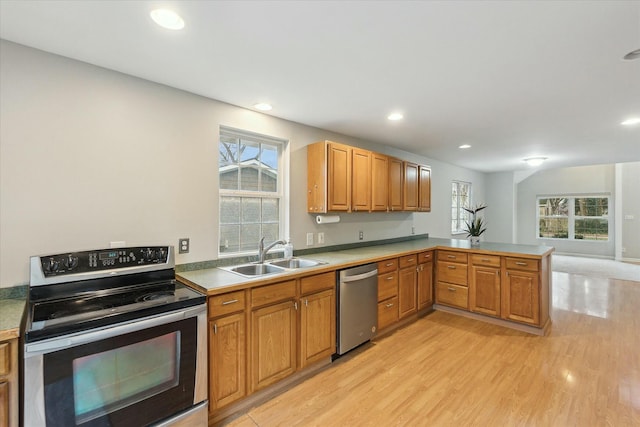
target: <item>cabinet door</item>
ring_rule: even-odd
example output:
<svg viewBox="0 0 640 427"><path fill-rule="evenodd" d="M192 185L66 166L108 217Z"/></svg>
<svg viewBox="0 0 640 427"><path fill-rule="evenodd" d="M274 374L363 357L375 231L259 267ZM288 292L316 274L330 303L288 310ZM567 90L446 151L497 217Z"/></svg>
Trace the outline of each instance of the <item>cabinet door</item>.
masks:
<svg viewBox="0 0 640 427"><path fill-rule="evenodd" d="M469 300L470 310L476 312L494 316L500 316L500 290L501 286L500 275L500 269L482 266L476 266L472 266L471 279L469 286Z"/></svg>
<svg viewBox="0 0 640 427"><path fill-rule="evenodd" d="M417 311L417 274L416 267L411 267L399 270L398 306L399 304L398 312L399 320Z"/></svg>
<svg viewBox="0 0 640 427"><path fill-rule="evenodd" d="M418 165L404 161L404 181L403 204L403 210L408 211L416 211L418 208Z"/></svg>
<svg viewBox="0 0 640 427"><path fill-rule="evenodd" d="M421 310L433 304L433 265L432 261L427 263L423 263L418 266L417 278L418 284L418 310Z"/></svg>
<svg viewBox="0 0 640 427"><path fill-rule="evenodd" d="M246 396L246 364L245 313L241 312L210 321L209 359L210 363L209 381L210 387L210 412Z"/></svg>
<svg viewBox="0 0 640 427"><path fill-rule="evenodd" d="M389 162L387 156L376 153L372 153L371 164L371 180L372 184L371 195L371 211L388 211L389 171Z"/></svg>
<svg viewBox="0 0 640 427"><path fill-rule="evenodd" d="M328 168L327 173L328 203L327 211L349 211L351 204L351 147L345 145L334 143L329 143L327 147Z"/></svg>
<svg viewBox="0 0 640 427"><path fill-rule="evenodd" d="M382 330L398 321L398 297L394 297L378 303L378 330Z"/></svg>
<svg viewBox="0 0 640 427"><path fill-rule="evenodd" d="M430 168L421 165L419 168L419 182L418 186L419 190L418 203L418 211L425 212L431 212L431 203L430 205L431 197L431 172Z"/></svg>
<svg viewBox="0 0 640 427"><path fill-rule="evenodd" d="M323 141L311 144L307 146L307 211L310 213L325 213L327 208L326 205L326 180L327 156L328 152L326 143Z"/></svg>
<svg viewBox="0 0 640 427"><path fill-rule="evenodd" d="M351 207L352 211L369 211L371 208L371 151L352 148L352 180Z"/></svg>
<svg viewBox="0 0 640 427"><path fill-rule="evenodd" d="M507 270L505 276L502 288L502 307L503 311L502 316L506 319L535 325L539 327L539 273L526 271Z"/></svg>
<svg viewBox="0 0 640 427"><path fill-rule="evenodd" d="M0 427L5 427L9 425L9 383L5 381L0 381Z"/></svg>
<svg viewBox="0 0 640 427"><path fill-rule="evenodd" d="M331 356L335 352L336 340L336 313L335 294L333 289L306 296L302 298L300 302L301 323L300 324L301 333L300 344L300 368L304 367L309 364L314 362Z"/></svg>
<svg viewBox="0 0 640 427"><path fill-rule="evenodd" d="M403 161L395 158L389 158L389 191L388 195L389 199L389 211L403 211L403 196L404 188L403 181L404 165Z"/></svg>
<svg viewBox="0 0 640 427"><path fill-rule="evenodd" d="M252 311L251 318L251 392L256 391L276 382L294 373L296 366L296 322L297 304L293 301L286 301L281 303L265 307Z"/></svg>

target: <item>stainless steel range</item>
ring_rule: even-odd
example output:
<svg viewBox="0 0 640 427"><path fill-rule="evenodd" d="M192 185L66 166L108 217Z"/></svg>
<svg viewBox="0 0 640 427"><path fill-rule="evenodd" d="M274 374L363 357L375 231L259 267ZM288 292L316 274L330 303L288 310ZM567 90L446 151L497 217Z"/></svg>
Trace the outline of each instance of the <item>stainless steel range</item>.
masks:
<svg viewBox="0 0 640 427"><path fill-rule="evenodd" d="M155 426L207 425L206 297L176 280L173 246L155 246L96 250L31 257L31 276L24 341L23 388L23 425L31 427L42 426Z"/></svg>

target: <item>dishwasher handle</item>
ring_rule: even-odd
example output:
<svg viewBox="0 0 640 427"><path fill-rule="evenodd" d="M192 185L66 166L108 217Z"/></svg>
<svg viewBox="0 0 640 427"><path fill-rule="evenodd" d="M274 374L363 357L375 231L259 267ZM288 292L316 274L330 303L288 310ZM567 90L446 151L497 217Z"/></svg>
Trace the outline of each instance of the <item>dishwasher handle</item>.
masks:
<svg viewBox="0 0 640 427"><path fill-rule="evenodd" d="M376 268L375 270L369 272L356 275L353 276L341 277L340 280L341 283L347 283L361 280L376 276L377 276L378 272Z"/></svg>

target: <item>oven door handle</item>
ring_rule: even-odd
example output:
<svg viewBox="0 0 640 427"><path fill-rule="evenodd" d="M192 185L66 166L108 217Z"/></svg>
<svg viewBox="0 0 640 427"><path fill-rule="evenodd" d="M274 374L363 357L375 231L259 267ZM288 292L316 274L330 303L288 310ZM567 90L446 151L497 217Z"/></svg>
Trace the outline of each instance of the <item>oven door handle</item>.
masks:
<svg viewBox="0 0 640 427"><path fill-rule="evenodd" d="M103 329L81 333L77 335L52 339L39 342L25 344L25 357L47 353L62 349L93 342L108 338L157 326L196 316L203 312L206 312L206 304L202 304L188 309L167 313L152 317L135 320L131 322Z"/></svg>

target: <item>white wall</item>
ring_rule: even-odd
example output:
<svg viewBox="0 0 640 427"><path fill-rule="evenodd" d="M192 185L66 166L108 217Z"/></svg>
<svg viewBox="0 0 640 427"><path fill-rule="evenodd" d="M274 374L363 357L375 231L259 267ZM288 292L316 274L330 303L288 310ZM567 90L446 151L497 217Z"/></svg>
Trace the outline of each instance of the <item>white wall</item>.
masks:
<svg viewBox="0 0 640 427"><path fill-rule="evenodd" d="M617 192L620 196L620 211L617 216L621 229L619 246L620 248L620 255L615 258L626 260L640 262L640 162L631 162L617 165L620 170L620 179L617 183L620 187Z"/></svg>
<svg viewBox="0 0 640 427"><path fill-rule="evenodd" d="M216 259L218 243L218 203L217 144L220 124L289 140L291 157L291 236L296 249L305 247L305 232L325 231L326 245L357 241L357 230L363 230L366 241L409 235L413 225L417 234L426 233L439 237L450 237L450 183L452 179L471 180L477 200L484 200L484 174L467 170L372 143L279 119L94 66L4 41L0 43L0 288L28 283L28 257L33 255L107 247L111 241L126 241L127 245L176 244L179 237L191 238L191 253L177 256L178 264ZM330 139L432 165L432 213L345 214L341 223L333 225L316 225L313 216L306 213L306 145L321 139Z"/></svg>
<svg viewBox="0 0 640 427"><path fill-rule="evenodd" d="M557 169L542 170L525 179L517 185L517 231L516 242L520 244L546 244L554 247L558 253L568 253L609 258L614 258L615 241L614 237L615 223L614 201L615 189L615 168L613 164L605 165L588 166ZM570 241L559 239L538 239L536 235L536 197L540 195L562 195L597 194L607 194L611 197L609 209L610 217L608 242L584 241Z"/></svg>
<svg viewBox="0 0 640 427"><path fill-rule="evenodd" d="M488 241L506 243L515 243L514 237L515 235L514 231L516 222L516 196L514 178L514 172L499 172L497 173L491 173L486 175L486 187L485 191L487 208L485 209L486 217L491 220L487 225L487 230L485 233L485 240Z"/></svg>

